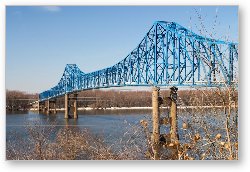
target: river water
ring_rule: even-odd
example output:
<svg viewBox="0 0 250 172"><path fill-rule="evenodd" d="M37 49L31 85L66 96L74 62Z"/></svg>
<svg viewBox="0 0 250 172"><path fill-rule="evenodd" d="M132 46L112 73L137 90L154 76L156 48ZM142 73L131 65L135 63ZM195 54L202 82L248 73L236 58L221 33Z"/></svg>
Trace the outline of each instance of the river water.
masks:
<svg viewBox="0 0 250 172"><path fill-rule="evenodd" d="M64 119L64 113L60 112L56 114L52 114L48 115L40 113L40 114L31 111L27 112L19 112L7 113L6 118L6 139L9 140L14 132L22 137L26 137L27 132L24 130L30 126L37 126L48 127L52 125L56 127L58 130L66 126L71 127L77 127L81 129L88 129L92 133L98 135L102 135L106 140L110 141L110 138L118 138L128 131L140 126L140 121L145 119L149 121L149 127L151 127L151 110L147 109L143 110L87 110L78 112L79 117L77 120L73 119ZM212 130L217 130L225 124L225 118L222 118L222 113L218 114L214 114L213 112L196 115L195 119L191 119L192 115L186 112L184 113L178 114L178 128L182 128L182 123L183 121L192 123L204 121L209 124ZM169 127L161 127L161 132L169 132ZM198 129L200 126L194 126Z"/></svg>
<svg viewBox="0 0 250 172"><path fill-rule="evenodd" d="M111 136L115 138L122 135L130 129L128 128L140 127L140 120L151 120L151 114L152 110L147 109L143 110L92 110L78 111L78 120L72 119L64 119L64 113L60 112L53 114L48 115L31 111L27 112L15 112L6 114L6 139L8 140L12 132L15 132L21 135L25 133L25 128L32 126L39 126L48 127L52 125L59 129L66 126L71 127L77 127L83 129L88 129L91 133L107 137ZM221 118L222 115L215 114L211 113L205 113L203 114L199 114L199 120L196 116L196 120L205 121L215 130L225 124L225 118ZM190 121L192 116L188 113L184 112L186 113L178 114L178 127L181 128L183 121ZM161 127L162 132L163 131L168 128ZM151 127L150 123L148 127Z"/></svg>
<svg viewBox="0 0 250 172"><path fill-rule="evenodd" d="M30 136L29 131L30 127L38 132L42 131L46 133L46 129L51 130L49 128L53 127L53 133L47 134L50 135L49 140L53 141L58 131L63 128L76 128L82 130L87 130L92 135L103 139L104 142L108 145L112 145L115 151L121 150L123 146L129 143L133 143L136 147L145 148L147 143L144 130L140 123L141 119L148 121L148 131L152 132L152 125L151 116L152 110L148 109L142 110L120 110L87 110L78 112L78 119L64 119L64 112L59 112L56 114L51 114L49 115L30 111L28 112L14 112L6 114L6 140L7 146L11 143L15 143L19 149L27 149L22 147L22 141L25 140L25 143L29 142ZM226 115L222 109L218 109L196 110L192 109L184 110L177 110L178 121L177 122L178 126L179 142L186 143L193 140L189 136L199 133L203 139L205 145L205 141L207 137L214 138L216 134L220 133L222 136L221 140L227 140L225 131L226 121ZM161 133L166 134L170 132L170 125L160 127ZM161 109L161 117L164 116L168 118L169 110L165 109L166 110ZM236 113L232 112L230 122L231 124L236 118ZM183 122L188 123L188 129L182 129ZM233 126L236 134L238 132L237 127ZM238 138L236 137L230 139L235 142Z"/></svg>
<svg viewBox="0 0 250 172"><path fill-rule="evenodd" d="M64 119L64 113L60 112L56 114L52 114L48 115L40 113L40 114L31 111L27 112L19 112L7 113L6 118L6 140L8 141L15 138L13 134L17 135L22 138L27 137L27 128L32 127L49 127L53 125L57 131L64 127L76 127L82 129L86 129L93 134L101 136L108 142L113 142L118 139L122 136L127 132L133 132L132 129L140 127L140 120L145 119L150 119L151 110L87 110L85 111L78 111L78 120L72 119Z"/></svg>
<svg viewBox="0 0 250 172"><path fill-rule="evenodd" d="M152 131L151 124L151 110L147 109L143 110L87 110L78 112L78 119L64 119L64 113L60 112L56 114L52 114L48 115L44 114L40 114L31 111L27 112L22 112L6 113L6 141L18 142L17 138L28 139L28 133L27 128L31 127L36 128L42 127L44 128L55 127L55 131L54 135L62 128L69 127L73 127L81 129L87 129L92 134L102 137L108 145L116 143L122 138L126 140L130 139L141 140L143 144L146 144L145 134L139 122L146 119L149 123L149 131ZM217 112L212 111L208 111L200 113L190 111L178 112L178 125L180 141L185 141L184 132L186 131L182 129L183 122L188 122L194 132L198 132L205 135L203 123L208 127L209 133L213 138L217 133L221 133L223 138L226 138L225 127L225 121L226 117L221 110L217 110ZM169 133L170 126L161 126L161 133ZM166 117L167 112L162 111L162 115Z"/></svg>

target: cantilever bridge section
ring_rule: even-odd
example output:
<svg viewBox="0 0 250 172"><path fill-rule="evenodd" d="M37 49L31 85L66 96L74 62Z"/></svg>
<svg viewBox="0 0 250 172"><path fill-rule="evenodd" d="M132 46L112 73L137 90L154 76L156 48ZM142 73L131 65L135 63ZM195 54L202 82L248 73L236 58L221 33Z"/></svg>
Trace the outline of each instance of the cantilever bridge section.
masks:
<svg viewBox="0 0 250 172"><path fill-rule="evenodd" d="M176 86L180 87L185 86L196 87L194 86L205 87L222 87L237 83L238 73L238 43L229 42L225 41L212 39L196 34L182 26L174 22L156 21L140 42L123 60L112 66L89 73L84 73L78 68L76 64L67 64L64 72L58 84L52 88L39 94L39 102L51 99L85 90L112 87L137 86Z"/></svg>

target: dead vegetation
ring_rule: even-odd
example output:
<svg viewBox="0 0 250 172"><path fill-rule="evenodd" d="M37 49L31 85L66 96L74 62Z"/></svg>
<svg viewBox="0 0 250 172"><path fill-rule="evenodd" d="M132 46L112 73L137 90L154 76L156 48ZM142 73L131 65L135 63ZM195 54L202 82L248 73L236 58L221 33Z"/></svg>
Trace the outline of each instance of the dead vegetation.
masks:
<svg viewBox="0 0 250 172"><path fill-rule="evenodd" d="M120 138L116 142L111 144L107 144L104 138L99 135L98 136L93 134L87 129L81 129L76 126L64 127L58 129L56 125L51 124L50 127L46 126L39 125L39 121L37 124L30 125L26 127L26 131L27 137L23 138L18 133L12 133L11 138L7 141L6 148L6 159L9 160L134 160L139 158L137 157L142 157L142 151L138 144L136 144L134 139L131 138L135 138L143 133L138 133L135 131L139 131L138 127L133 133L133 134L128 131ZM133 127L131 125L130 132Z"/></svg>
<svg viewBox="0 0 250 172"><path fill-rule="evenodd" d="M111 159L115 159L116 157L111 151L103 142L100 138L92 136L87 130L79 130L74 127L66 128L62 128L54 135L55 127L37 127L31 127L27 128L29 134L28 137L30 139L20 139L13 142L7 142L6 156L8 160L77 160L81 159L88 160L94 159L96 160ZM19 146L21 145L25 148Z"/></svg>
<svg viewBox="0 0 250 172"><path fill-rule="evenodd" d="M238 106L237 91L232 87L221 90L223 89L218 88L214 89L201 90L197 89L195 94L190 94L189 101L194 107L188 108L179 95L178 102L179 106L182 106L183 108L178 109L178 140L172 141L170 135L170 122L162 123L161 127L160 144L157 151L159 155L159 159L186 160L238 160ZM141 124L144 129L148 143L148 149L146 154L149 159L155 159L155 153L153 150L154 145L151 141L151 135L150 128L148 124L152 123L151 119L141 120ZM162 119L166 118L171 120L168 110L161 109L162 113L161 114ZM213 100L208 104L209 108L205 108L202 100L205 96L207 100L211 99ZM218 108L218 105L214 102L213 97L218 94L216 102L221 102L222 107ZM167 98L163 97L163 101Z"/></svg>
<svg viewBox="0 0 250 172"><path fill-rule="evenodd" d="M161 116L161 133L159 149L159 159L166 160L238 160L238 119L237 94L235 90L231 89L225 94L226 90L217 89L209 90L200 90L196 89L196 94L190 94L189 100L196 108L180 108L177 113L178 129L178 141L171 141L170 136L170 126L168 121L169 113L169 109L164 109L160 108ZM154 159L154 152L153 145L151 141L152 124L150 115L138 122L136 126L126 123L126 132L118 138L112 138L113 142L108 142L106 137L92 134L89 130L74 126L62 127L59 129L54 125L44 127L38 123L30 125L26 128L28 139L23 139L20 135L13 133L10 139L7 140L6 149L6 156L8 160L127 160L150 159ZM207 99L216 95L223 95L215 101L224 102L224 107L219 108L214 106L214 102L212 100L209 108L202 108L201 103L202 93ZM178 105L185 107L186 104L183 102L181 96L178 96ZM167 105L163 104L162 107Z"/></svg>

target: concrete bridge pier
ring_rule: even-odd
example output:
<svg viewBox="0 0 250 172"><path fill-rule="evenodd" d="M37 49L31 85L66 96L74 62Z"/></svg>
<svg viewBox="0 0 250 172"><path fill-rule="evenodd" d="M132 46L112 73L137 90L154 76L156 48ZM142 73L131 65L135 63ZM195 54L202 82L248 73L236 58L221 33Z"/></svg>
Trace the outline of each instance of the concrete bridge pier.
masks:
<svg viewBox="0 0 250 172"><path fill-rule="evenodd" d="M158 87L153 87L152 92L152 109L153 109L152 113L153 127L152 138L154 157L155 160L159 159L159 150L160 132L160 119L159 106L159 102L158 100L159 96L159 92L160 88Z"/></svg>
<svg viewBox="0 0 250 172"><path fill-rule="evenodd" d="M45 105L43 101L39 102L38 103L38 113L41 112L43 112L44 114L45 110Z"/></svg>
<svg viewBox="0 0 250 172"><path fill-rule="evenodd" d="M78 117L78 115L77 108L78 110L77 105L77 93L74 94L73 103L74 115L74 119L77 119Z"/></svg>
<svg viewBox="0 0 250 172"><path fill-rule="evenodd" d="M72 97L72 94L70 98L70 94L65 94L65 119L71 118L70 114L69 114L71 110L69 109L73 108L73 118L76 119L78 118L78 114L77 110L78 112L77 101L77 93L74 93ZM73 106L69 106L72 105L72 100L73 102Z"/></svg>
<svg viewBox="0 0 250 172"><path fill-rule="evenodd" d="M45 100L42 104L42 112L45 113L46 113L46 111Z"/></svg>
<svg viewBox="0 0 250 172"><path fill-rule="evenodd" d="M170 90L171 107L170 109L171 125L170 123L171 127L170 133L171 137L171 141L178 141L178 137L177 124L177 94L178 88L176 87L171 87Z"/></svg>
<svg viewBox="0 0 250 172"><path fill-rule="evenodd" d="M52 101L50 101L51 107L51 111L50 112L54 114L56 114L56 99Z"/></svg>
<svg viewBox="0 0 250 172"><path fill-rule="evenodd" d="M167 123L165 124L161 121L165 118L160 118L160 114L159 109L160 106L163 102L161 97L159 97L159 92L160 88L158 87L153 87L152 92L152 120L153 122L152 127L153 129L151 138L154 157L152 157L156 160L160 158L161 148L160 139L163 135L160 134L160 125L166 125ZM178 88L176 87L171 87L170 90L170 97L169 97L171 101L170 114L170 119L167 121L170 121L170 136L171 142L175 144L176 145L172 148L173 150L173 157L178 158L178 155L177 146L179 138L178 139L177 120L177 92Z"/></svg>
<svg viewBox="0 0 250 172"><path fill-rule="evenodd" d="M69 94L65 94L65 119L68 119L69 117Z"/></svg>
<svg viewBox="0 0 250 172"><path fill-rule="evenodd" d="M49 116L50 110L50 102L49 98L46 102L47 106L46 108L46 112Z"/></svg>
<svg viewBox="0 0 250 172"><path fill-rule="evenodd" d="M54 113L56 114L57 113L56 108L56 99L54 102Z"/></svg>
<svg viewBox="0 0 250 172"><path fill-rule="evenodd" d="M37 111L39 114L40 110L40 103L38 99L37 106Z"/></svg>

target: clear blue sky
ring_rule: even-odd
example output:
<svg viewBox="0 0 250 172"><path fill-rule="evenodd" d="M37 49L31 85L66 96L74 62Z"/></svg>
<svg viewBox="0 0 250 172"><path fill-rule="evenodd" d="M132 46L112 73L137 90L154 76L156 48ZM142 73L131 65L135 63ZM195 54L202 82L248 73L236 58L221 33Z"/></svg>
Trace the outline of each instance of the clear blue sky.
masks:
<svg viewBox="0 0 250 172"><path fill-rule="evenodd" d="M6 9L6 89L15 90L19 90L34 93L46 90L56 85L61 77L66 64L77 64L84 73L90 72L110 66L125 58L139 43L155 21L159 20L164 21L174 21L185 27L190 28L195 32L199 34L200 23L195 8L201 15L208 33L216 33L215 38L224 40L228 36L230 41L238 42L238 6L171 6L142 6L114 7L70 6L31 6L27 7L23 6L8 6ZM218 15L217 22L215 29L213 31L213 25L216 14Z"/></svg>

